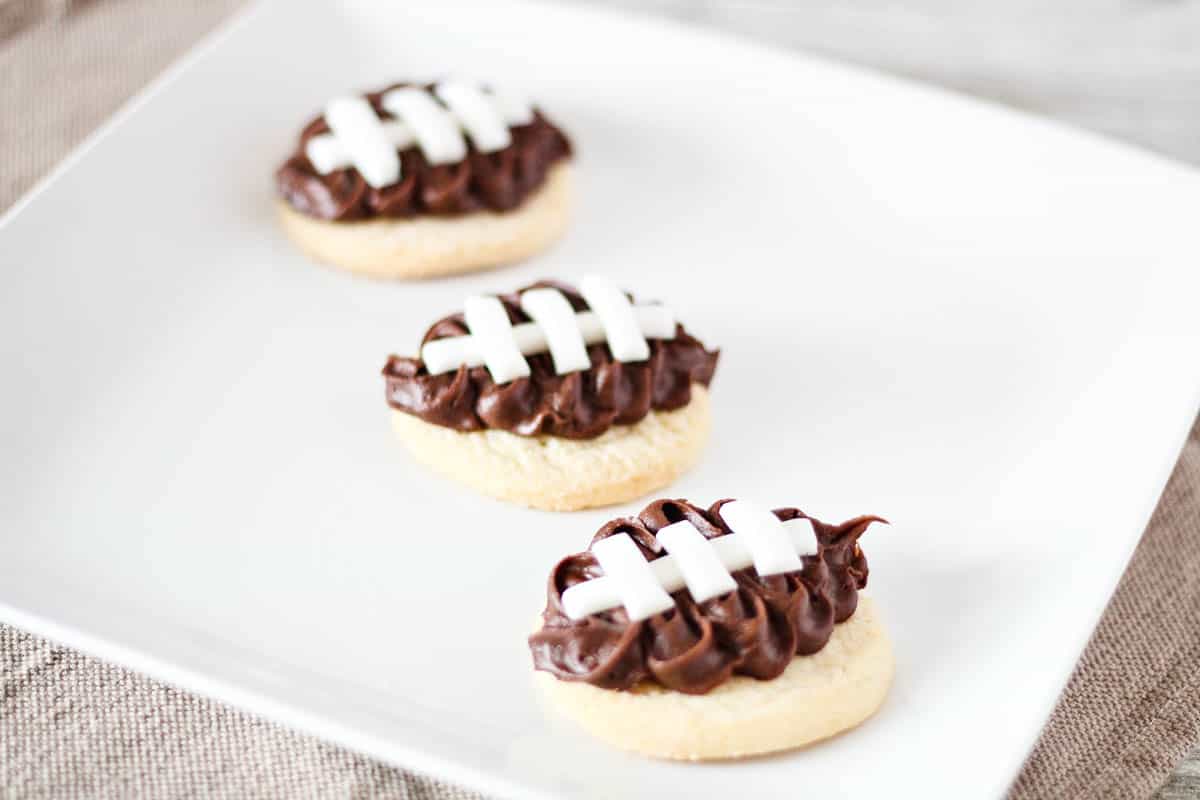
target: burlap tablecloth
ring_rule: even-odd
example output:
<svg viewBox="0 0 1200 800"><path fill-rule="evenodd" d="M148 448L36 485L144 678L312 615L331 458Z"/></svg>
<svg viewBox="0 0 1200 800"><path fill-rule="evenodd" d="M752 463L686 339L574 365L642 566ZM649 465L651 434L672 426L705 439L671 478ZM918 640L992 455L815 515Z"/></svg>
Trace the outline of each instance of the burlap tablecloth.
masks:
<svg viewBox="0 0 1200 800"><path fill-rule="evenodd" d="M258 797L367 796L413 798L470 798L478 795L395 769L58 646L0 624L0 793L7 797L114 797L153 796ZM1179 775L1163 790L1163 782L1200 736L1200 425L1198 421L1136 554L1039 741L1011 791L1012 798L1077 798L1200 797L1200 780ZM128 97L233 10L243 0L0 0L0 210L4 209Z"/></svg>

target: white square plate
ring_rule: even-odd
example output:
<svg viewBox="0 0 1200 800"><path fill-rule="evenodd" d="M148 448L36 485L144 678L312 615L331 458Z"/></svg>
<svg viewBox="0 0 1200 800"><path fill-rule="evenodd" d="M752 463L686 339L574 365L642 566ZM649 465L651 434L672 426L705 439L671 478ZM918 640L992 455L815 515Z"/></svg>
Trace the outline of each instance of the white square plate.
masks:
<svg viewBox="0 0 1200 800"><path fill-rule="evenodd" d="M0 615L8 621L392 761L498 794L583 797L792 796L999 795L1033 741L1146 523L1200 401L1199 177L1190 170L1104 140L933 90L656 21L556 5L275 2L265 2L156 85L6 219L0 232L0 471ZM603 520L641 505L572 515L536 513L479 498L418 468L390 436L379 370L388 352L411 352L427 324L475 291L511 289L542 275L571 279L600 270L645 297L667 298L692 330L724 351L714 385L716 431L701 465L665 493L701 502L743 493L835 520L870 511L895 522L866 536L874 592L895 636L899 665L894 691L878 716L856 731L807 750L743 763L696 766L653 762L608 750L538 706L524 638L554 560L582 547ZM567 240L549 254L515 268L450 281L397 285L363 281L309 263L286 242L273 221L271 175L304 120L337 91L447 72L476 75L528 91L571 133L579 151L579 214Z"/></svg>

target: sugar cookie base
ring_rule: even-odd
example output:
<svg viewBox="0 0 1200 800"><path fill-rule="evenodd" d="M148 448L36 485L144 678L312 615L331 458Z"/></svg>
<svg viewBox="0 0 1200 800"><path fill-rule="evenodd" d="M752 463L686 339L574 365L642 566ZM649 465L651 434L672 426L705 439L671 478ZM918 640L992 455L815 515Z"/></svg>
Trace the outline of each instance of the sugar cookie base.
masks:
<svg viewBox="0 0 1200 800"><path fill-rule="evenodd" d="M576 510L628 501L668 485L696 462L711 427L709 396L705 387L693 383L691 401L681 409L651 412L634 425L614 426L595 439L574 440L550 436L527 437L499 430L461 432L428 423L398 410L393 413L393 427L417 461L486 495L534 508L561 511Z"/></svg>
<svg viewBox="0 0 1200 800"><path fill-rule="evenodd" d="M554 706L610 745L656 758L697 761L739 758L800 747L853 728L871 716L881 706L892 680L895 665L891 645L869 597L860 597L858 609L849 620L836 626L829 643L814 655L796 657L780 677L765 682L738 675L704 695L686 695L648 682L630 691L605 690L583 683L562 681L545 672L535 672L537 683Z"/></svg>
<svg viewBox="0 0 1200 800"><path fill-rule="evenodd" d="M377 219L364 221L340 222L322 220L299 213L282 200L277 203L281 223L288 236L313 259L371 277L385 279L416 279L463 273L522 260L546 248L562 234L568 222L571 202L571 168L565 161L549 169L544 183L517 208L506 212L480 211L452 217L423 216L410 219Z"/></svg>

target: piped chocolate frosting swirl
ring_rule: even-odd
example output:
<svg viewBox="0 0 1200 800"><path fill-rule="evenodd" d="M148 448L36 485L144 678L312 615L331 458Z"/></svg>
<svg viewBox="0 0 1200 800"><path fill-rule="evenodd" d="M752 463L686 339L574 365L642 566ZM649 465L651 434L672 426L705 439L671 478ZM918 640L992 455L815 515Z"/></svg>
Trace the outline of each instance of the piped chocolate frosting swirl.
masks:
<svg viewBox="0 0 1200 800"><path fill-rule="evenodd" d="M398 183L378 189L371 187L352 166L321 175L306 156L307 141L330 130L322 115L312 120L302 129L296 149L275 173L278 196L299 212L322 220L349 221L377 218L401 218L419 215L455 215L481 210L506 211L516 208L543 183L550 168L571 155L571 144L563 133L535 109L531 123L510 128L512 145L493 153L481 153L468 141L468 155L462 162L432 166L416 145L400 152L402 178ZM382 96L393 89L416 85L432 90L432 85L398 83L364 95L382 120L394 119L381 105Z"/></svg>
<svg viewBox="0 0 1200 800"><path fill-rule="evenodd" d="M858 591L867 585L868 563L857 541L873 522L884 522L880 517L862 516L834 526L811 518L793 507L773 511L782 522L802 516L810 519L817 536L817 555L802 557L802 570L763 578L750 568L732 572L737 590L697 604L685 588L671 594L676 607L639 622L631 622L623 607L571 621L562 607L562 595L570 586L603 575L591 551L570 555L558 563L550 575L542 628L528 638L534 667L563 680L585 682L601 688L623 690L648 680L687 694L704 694L737 674L767 681L782 674L794 657L815 653L826 645L836 624L850 618L858 604ZM672 523L689 520L708 540L731 533L721 516L722 499L705 511L684 500L661 500L648 505L637 517L612 520L597 532L592 543L618 533L628 533L649 562L665 555L654 534Z"/></svg>
<svg viewBox="0 0 1200 800"><path fill-rule="evenodd" d="M386 384L387 403L397 410L414 415L427 422L461 431L498 429L529 436L544 434L572 439L596 438L614 425L630 425L643 419L651 410L673 410L690 403L693 383L709 386L720 352L710 351L678 325L673 340L650 339L650 359L640 362L622 362L615 360L604 342L587 347L591 365L587 370L558 375L549 352L528 356L530 376L496 385L486 367L460 367L457 371L431 376L420 359L391 355L382 371ZM532 288L549 287L560 289L576 312L586 310L588 305L574 288L556 282L542 281L500 298L513 325L530 320L520 309L520 293ZM469 334L462 313L440 319L427 332L421 342Z"/></svg>

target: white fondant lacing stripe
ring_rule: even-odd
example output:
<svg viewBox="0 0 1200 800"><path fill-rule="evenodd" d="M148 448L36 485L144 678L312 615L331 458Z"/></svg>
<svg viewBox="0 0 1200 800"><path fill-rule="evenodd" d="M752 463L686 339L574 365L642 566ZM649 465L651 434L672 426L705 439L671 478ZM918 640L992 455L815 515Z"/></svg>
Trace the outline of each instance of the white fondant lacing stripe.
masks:
<svg viewBox="0 0 1200 800"><path fill-rule="evenodd" d="M614 587L620 595L620 605L624 606L632 618L644 619L674 607L674 602L658 581L656 576L628 534L621 533L606 538L594 544L591 549L606 576L610 576Z"/></svg>
<svg viewBox="0 0 1200 800"><path fill-rule="evenodd" d="M512 335L512 326L504 306L497 297L473 296L465 300L464 311L465 322L473 337L480 345L484 361L497 384L504 383L530 374L529 365L517 347Z"/></svg>
<svg viewBox="0 0 1200 800"><path fill-rule="evenodd" d="M513 142L508 126L490 98L478 87L462 82L439 83L434 90L437 96L457 118L460 125L480 152L494 152L508 147Z"/></svg>
<svg viewBox="0 0 1200 800"><path fill-rule="evenodd" d="M552 287L525 291L521 296L521 308L542 330L557 373L562 374L589 369L590 363L584 338L576 322L575 312L565 295Z"/></svg>
<svg viewBox="0 0 1200 800"><path fill-rule="evenodd" d="M644 564L654 579L654 589L668 594L686 587L698 603L719 595L719 583L713 571L713 560L720 563L729 582L724 584L729 592L735 587L730 573L753 566L761 577L802 569L801 555L817 555L816 536L810 520L802 517L782 522L771 512L744 501L733 501L721 507L720 514L732 532L701 542L713 558L702 558L696 554L696 536L704 537L692 527L695 536L685 533L667 533L690 523L676 523L659 531L656 537L669 554ZM570 586L561 597L564 610L569 618L578 620L592 614L624 606L631 620L638 621L662 612L660 597L641 580L627 581L625 572L613 573L601 562L605 575ZM756 566L759 557L766 553L785 549L790 553L795 562L782 558L765 573ZM618 534L596 542L591 548L600 560L596 549L612 539L623 537L628 540L627 534ZM737 527L730 518L749 522L753 531L748 534ZM763 519L767 514L775 521L773 526L759 526ZM731 517L728 512L736 507Z"/></svg>
<svg viewBox="0 0 1200 800"><path fill-rule="evenodd" d="M726 504L720 510L721 517L729 528L743 537L746 549L750 552L756 572L763 576L783 573L802 569L802 563L791 542L783 533L783 524L771 511L750 503L734 501Z"/></svg>
<svg viewBox="0 0 1200 800"><path fill-rule="evenodd" d="M581 293L589 306L599 317L604 328L611 353L616 360L624 362L635 362L647 360L650 354L649 346L633 312L633 307L627 295L609 282L594 276L587 276L581 283Z"/></svg>
<svg viewBox="0 0 1200 800"><path fill-rule="evenodd" d="M376 189L400 181L399 152L413 145L417 142L408 126L396 120L380 120L376 117L376 122L380 127L396 158L397 168L394 179L388 183L378 183L379 179L375 178L374 184L359 165L360 161L351 158L350 151L342 138L332 133L315 136L308 141L306 148L306 156L320 174L327 174L338 169L353 166L359 169L365 180Z"/></svg>
<svg viewBox="0 0 1200 800"><path fill-rule="evenodd" d="M656 535L658 541L674 559L690 594L696 602L703 602L736 589L736 583L717 554L708 545L708 541L691 522L684 520L661 529Z"/></svg>
<svg viewBox="0 0 1200 800"><path fill-rule="evenodd" d="M495 108L507 125L512 126L521 126L530 124L534 118L532 103L524 97L501 88L492 88L488 92Z"/></svg>
<svg viewBox="0 0 1200 800"><path fill-rule="evenodd" d="M459 162L465 158L467 153L466 143L453 116L424 89L411 87L391 91L383 96L381 103L386 110L405 122L412 131L426 159L432 164L439 165Z"/></svg>
<svg viewBox="0 0 1200 800"><path fill-rule="evenodd" d="M429 374L439 374L455 370L462 366L473 367L487 364L496 383L505 382L492 367L486 356L492 347L489 337L505 337L523 357L550 351L558 374L587 369L590 365L586 351L580 352L582 346L608 342L614 358L620 361L645 360L649 355L648 344L644 356L639 350L634 358L623 357L613 345L609 328L595 310L574 312L570 326L565 311L570 311L569 301L556 289L544 288L522 293L522 308L535 321L511 326L506 329L489 328L485 334L468 325L471 335L439 339L426 343L422 348L421 357ZM673 339L677 322L669 309L656 305L630 306L628 310L643 344L649 339ZM627 305L628 298L602 278L584 278L592 288L603 287L620 295ZM560 300L548 299L553 294Z"/></svg>
<svg viewBox="0 0 1200 800"><path fill-rule="evenodd" d="M379 120L370 104L362 97L343 97L331 101L325 109L324 117L338 143L351 155L355 166L369 184L377 188L396 182L400 176L400 161L398 152L385 133Z"/></svg>
<svg viewBox="0 0 1200 800"><path fill-rule="evenodd" d="M337 98L326 107L325 119L332 131L311 138L306 145L306 156L321 175L353 165L371 186L379 188L399 182L401 175L399 151L417 144L431 164L455 163L466 157L465 131L479 152L493 152L511 144L510 126L529 124L533 118L533 107L525 100L507 93L483 89L463 81L446 81L433 87L439 102L424 89L407 87L385 93L380 104L398 119L381 120L364 97L354 96Z"/></svg>

